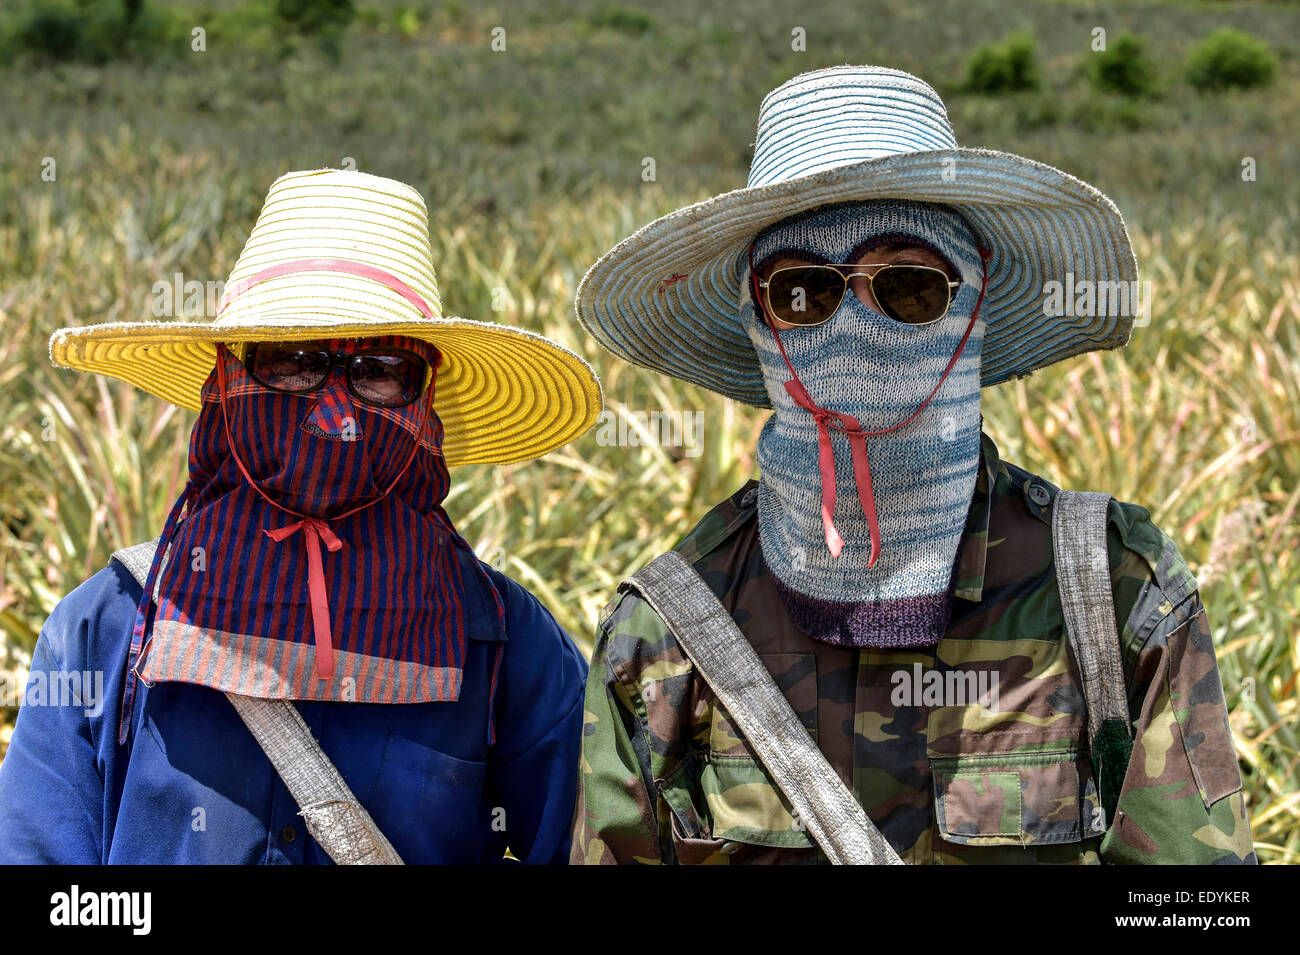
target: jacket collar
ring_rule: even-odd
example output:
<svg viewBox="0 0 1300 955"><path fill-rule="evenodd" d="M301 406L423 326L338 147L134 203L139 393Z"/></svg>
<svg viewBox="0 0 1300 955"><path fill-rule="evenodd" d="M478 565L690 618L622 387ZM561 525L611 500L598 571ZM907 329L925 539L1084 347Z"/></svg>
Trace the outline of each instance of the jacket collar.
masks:
<svg viewBox="0 0 1300 955"><path fill-rule="evenodd" d="M1005 488L999 487L998 477L1002 468L999 452L991 438L981 431L981 448L975 488L959 553L954 592L954 597L974 602L981 601L985 574L988 540L989 516Z"/></svg>

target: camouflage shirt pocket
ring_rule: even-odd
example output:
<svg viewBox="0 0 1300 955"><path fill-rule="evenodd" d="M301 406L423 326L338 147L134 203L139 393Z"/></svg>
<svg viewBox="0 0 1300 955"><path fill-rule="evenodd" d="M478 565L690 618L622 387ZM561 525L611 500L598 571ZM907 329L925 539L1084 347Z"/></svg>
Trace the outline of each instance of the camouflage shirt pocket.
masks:
<svg viewBox="0 0 1300 955"><path fill-rule="evenodd" d="M703 804L700 791L700 755L692 754L667 778L655 781L660 797L667 808L673 854L678 864L689 865L728 861L719 854L725 840L712 838L696 807Z"/></svg>
<svg viewBox="0 0 1300 955"><path fill-rule="evenodd" d="M661 813L661 833L666 824L673 859L681 865L814 861L818 853L813 841L795 823L781 796L759 763L742 757L711 761L705 752L691 754L668 778L655 781L667 818Z"/></svg>
<svg viewBox="0 0 1300 955"><path fill-rule="evenodd" d="M1080 754L1075 750L931 758L935 790L936 823L940 840L962 846L1015 846L1023 848L1072 843L1104 835L1105 821L1091 773L1080 769Z"/></svg>
<svg viewBox="0 0 1300 955"><path fill-rule="evenodd" d="M714 698L707 713L707 749L698 750L659 789L672 812L673 842L680 862L699 862L794 861L781 858L782 850L803 850L803 854L816 855L814 841L794 817L787 800L724 706ZM815 656L810 653L772 653L759 655L811 737L816 738L818 701Z"/></svg>
<svg viewBox="0 0 1300 955"><path fill-rule="evenodd" d="M711 824L711 834L716 838L749 845L788 849L806 849L814 846L814 842L794 814L792 808L761 762L756 759L730 757L708 759L702 770L701 787Z"/></svg>

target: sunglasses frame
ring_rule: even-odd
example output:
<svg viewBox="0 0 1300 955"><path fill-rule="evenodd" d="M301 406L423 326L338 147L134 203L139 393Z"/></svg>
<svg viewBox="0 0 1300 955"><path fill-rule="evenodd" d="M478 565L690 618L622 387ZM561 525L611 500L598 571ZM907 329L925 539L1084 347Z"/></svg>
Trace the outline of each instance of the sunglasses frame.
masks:
<svg viewBox="0 0 1300 955"><path fill-rule="evenodd" d="M430 385L432 366L429 361L417 352L401 346L391 345L381 345L367 346L353 352L346 352L329 349L320 340L311 340L300 342L250 342L241 351L238 357L251 378L258 384L278 393L292 395L304 395L311 394L325 387L335 370L341 368L344 373L345 386L351 395L368 406L393 409L405 407L419 400ZM348 360L365 355L372 351L390 352L401 352L414 358L423 366L424 372L422 383L415 395L411 398L396 404L382 404L368 399L355 388ZM276 386L264 381L255 374L250 363L259 345L297 345L302 350L311 350L327 354L331 363L320 383L307 389L291 390ZM313 350L305 346L319 346Z"/></svg>
<svg viewBox="0 0 1300 955"><path fill-rule="evenodd" d="M932 271L944 277L947 290L947 301L941 314L934 319L924 322L906 322L884 314L900 325L911 327L924 327L942 320L950 309L956 288L960 288L964 283L960 281L952 281L944 270L931 266L909 263L808 263L803 265L787 266L774 270L766 279L755 276L756 283L762 291L763 303L769 317L795 327L816 327L830 320L842 303L849 290L851 278L866 277L872 297L879 306L874 286L874 278L882 272L890 268L905 268ZM770 280L781 272L816 268L832 270L843 280L843 290L835 305L821 321L799 323L791 322L777 315L770 301ZM854 269L875 268L874 274L865 271L843 272L845 268Z"/></svg>

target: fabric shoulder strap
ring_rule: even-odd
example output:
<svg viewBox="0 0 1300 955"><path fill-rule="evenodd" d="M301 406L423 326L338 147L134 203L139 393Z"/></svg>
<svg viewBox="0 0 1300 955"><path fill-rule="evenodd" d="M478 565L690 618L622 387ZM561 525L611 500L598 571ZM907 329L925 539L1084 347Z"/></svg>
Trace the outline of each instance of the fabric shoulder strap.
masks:
<svg viewBox="0 0 1300 955"><path fill-rule="evenodd" d="M328 758L291 701L262 699L226 692L227 696L297 803L309 833L336 864L403 864L402 860ZM155 540L119 550L112 554L143 587L159 542Z"/></svg>
<svg viewBox="0 0 1300 955"><path fill-rule="evenodd" d="M638 592L664 621L688 657L753 746L757 754L827 857L835 864L904 864L819 750L743 633L688 561L674 551L668 551L623 582Z"/></svg>
<svg viewBox="0 0 1300 955"><path fill-rule="evenodd" d="M1093 492L1061 491L1052 506L1052 530L1057 579L1069 645L1081 675L1087 711L1089 745L1108 825L1112 822L1132 748L1127 691L1117 627L1107 545L1107 518L1110 495Z"/></svg>

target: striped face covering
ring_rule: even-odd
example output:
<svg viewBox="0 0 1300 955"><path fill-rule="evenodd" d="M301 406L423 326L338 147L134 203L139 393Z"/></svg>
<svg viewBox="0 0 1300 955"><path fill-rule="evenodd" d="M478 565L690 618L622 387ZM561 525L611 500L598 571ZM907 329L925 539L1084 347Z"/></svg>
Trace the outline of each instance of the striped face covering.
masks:
<svg viewBox="0 0 1300 955"><path fill-rule="evenodd" d="M124 736L135 674L147 681L183 681L254 697L380 703L458 700L469 633L504 629L501 597L441 506L451 482L441 450L443 428L433 408L433 383L417 402L395 409L371 406L349 394L342 371L334 370L323 388L306 396L277 393L254 382L240 361L223 348L203 391L203 406L191 437L188 484L169 517L151 573L134 635L120 737ZM439 356L431 343L387 335L362 341L327 341L327 347L344 352L369 344L395 344L420 353L436 368Z"/></svg>
<svg viewBox="0 0 1300 955"><path fill-rule="evenodd" d="M776 332L755 311L750 281L743 283L741 311L760 359L773 411L758 442L760 542L781 598L796 624L812 638L843 646L896 648L934 645L944 635L951 613L951 583L976 477L980 440L980 351L985 323L977 316L983 288L983 265L977 240L961 216L944 207L904 201L876 200L825 206L787 219L759 233L751 259L758 265L778 254L814 262L849 263L871 248L896 241L925 246L955 265L963 281L943 319L924 327L901 324L867 306L850 290L825 324Z"/></svg>

